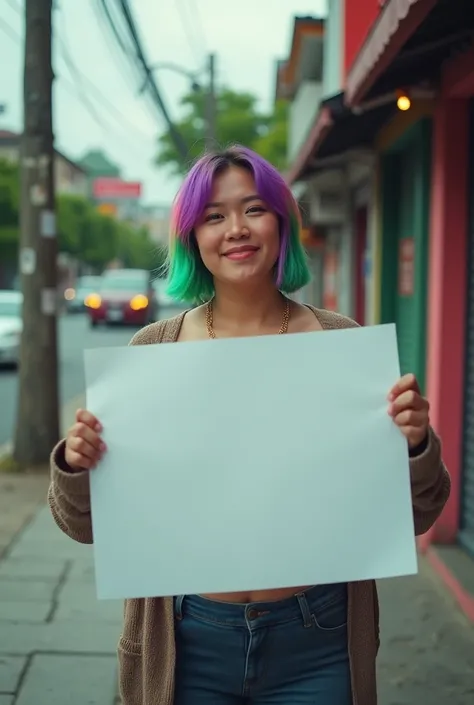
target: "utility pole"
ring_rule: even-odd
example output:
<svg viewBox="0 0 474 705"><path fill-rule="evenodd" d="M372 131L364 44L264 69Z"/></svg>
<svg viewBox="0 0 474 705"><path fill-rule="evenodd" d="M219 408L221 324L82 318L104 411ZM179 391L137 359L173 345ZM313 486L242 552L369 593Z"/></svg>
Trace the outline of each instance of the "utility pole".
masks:
<svg viewBox="0 0 474 705"><path fill-rule="evenodd" d="M206 96L206 145L208 150L214 148L215 148L217 139L216 129L217 107L216 95L215 76L215 55L210 53L208 61L209 80L208 89Z"/></svg>
<svg viewBox="0 0 474 705"><path fill-rule="evenodd" d="M52 48L52 0L25 0L24 91L24 124L20 152L21 196L19 265L23 297L23 331L21 341L19 379L20 387L13 455L14 459L20 466L35 465L47 462L52 448L59 438L57 329L58 294L57 289L57 250L54 181L54 154L52 116L52 93L53 73L51 60Z"/></svg>

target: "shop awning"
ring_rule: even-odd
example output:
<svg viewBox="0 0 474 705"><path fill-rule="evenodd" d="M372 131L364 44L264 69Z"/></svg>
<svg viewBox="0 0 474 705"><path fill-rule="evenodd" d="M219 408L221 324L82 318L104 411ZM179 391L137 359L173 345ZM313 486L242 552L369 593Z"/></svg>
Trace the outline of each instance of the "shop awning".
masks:
<svg viewBox="0 0 474 705"><path fill-rule="evenodd" d="M357 57L347 77L345 94L347 103L351 106L358 105L368 93L378 77L394 59L411 36L438 2L438 0L386 0L385 5Z"/></svg>
<svg viewBox="0 0 474 705"><path fill-rule="evenodd" d="M323 101L308 138L291 167L285 176L287 183L292 184L297 181L304 178L318 169L318 161L337 155L342 155L351 150L362 148L370 148L378 131L396 111L395 102L357 114L346 104L344 93L340 93Z"/></svg>

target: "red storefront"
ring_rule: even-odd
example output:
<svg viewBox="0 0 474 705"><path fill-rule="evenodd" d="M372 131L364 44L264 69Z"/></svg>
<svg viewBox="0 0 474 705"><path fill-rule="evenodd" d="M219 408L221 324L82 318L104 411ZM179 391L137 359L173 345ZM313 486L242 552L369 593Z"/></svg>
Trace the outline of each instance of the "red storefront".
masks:
<svg viewBox="0 0 474 705"><path fill-rule="evenodd" d="M443 455L452 479L452 491L448 506L430 533L420 539L420 547L453 592L467 615L474 619L474 598L458 577L458 567L474 559L474 44L472 38L474 26L474 3L462 0L449 3L432 0L387 0L372 30L349 72L345 98L352 107L403 88L406 93L420 89L432 91L435 107L433 122L431 204L429 235L429 272L427 326L427 392L431 405L431 422L443 440ZM449 549L438 549L435 544L450 545ZM408 250L403 253L404 261L410 256Z"/></svg>

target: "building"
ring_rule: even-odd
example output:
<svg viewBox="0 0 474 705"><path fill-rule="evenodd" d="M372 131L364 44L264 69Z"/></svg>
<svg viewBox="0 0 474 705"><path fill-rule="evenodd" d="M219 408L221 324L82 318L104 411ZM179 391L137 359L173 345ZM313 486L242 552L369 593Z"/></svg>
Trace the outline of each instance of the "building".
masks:
<svg viewBox="0 0 474 705"><path fill-rule="evenodd" d="M77 162L73 161L60 151L55 150L55 186L57 194L69 194L87 197L88 193L88 184L86 171ZM0 157L17 164L19 157L20 139L21 135L17 133L0 129Z"/></svg>
<svg viewBox="0 0 474 705"><path fill-rule="evenodd" d="M299 101L296 91L285 90L291 101L289 133L290 165L286 177L308 215L305 243L309 251L319 295L315 295L315 284L309 302L353 316L361 323L373 321L376 315L373 285L373 241L375 225L375 155L373 137L378 127L386 122L395 109L390 105L384 105L369 111L365 109L356 114L346 106L343 91L348 67L377 11L377 0L361 0L355 8L350 1L335 0L329 6L324 28L320 33L320 48L313 52L313 62L318 65L318 90L308 95L306 102ZM309 64L311 59L304 54L304 42L293 40L288 66L298 67L298 61ZM294 38L299 33L315 31L307 19L295 18ZM295 144L291 136L301 122L300 113L304 113L308 123L299 143ZM283 92L285 75L280 66L278 77Z"/></svg>
<svg viewBox="0 0 474 705"><path fill-rule="evenodd" d="M449 5L441 0L412 0L408 3L397 0L386 0L376 22L349 71L346 88L346 103L353 109L368 101L381 100L402 90L412 105L394 123L381 140L381 196L382 224L379 247L381 255L380 320L396 317L399 330L406 339L406 363L417 367L431 403L432 423L443 439L445 458L452 477L452 494L446 510L422 544L433 564L451 587L467 613L474 619L474 594L463 587L460 575L474 574L474 366L471 362L474 358L474 170L474 4L468 0L453 0ZM398 305L389 311L386 275L392 277L391 289L398 285ZM433 544L451 546L441 550Z"/></svg>
<svg viewBox="0 0 474 705"><path fill-rule="evenodd" d="M452 478L452 494L444 512L429 534L421 537L419 545L455 595L467 615L474 620L474 348L474 2L467 0L404 0L332 0L325 25L322 97L308 134L292 160L287 175L288 182L309 192L311 225L322 226L324 293L334 294L330 304L366 323L396 322L401 370L415 372L431 403L431 423L443 440L443 454ZM338 208L346 215L337 240L313 206L321 201L321 187L335 168L340 175L331 177L340 199Z"/></svg>
<svg viewBox="0 0 474 705"><path fill-rule="evenodd" d="M171 207L168 205L147 205L141 207L140 213L138 217L139 224L146 228L150 236L151 241L159 247L167 247L169 236Z"/></svg>

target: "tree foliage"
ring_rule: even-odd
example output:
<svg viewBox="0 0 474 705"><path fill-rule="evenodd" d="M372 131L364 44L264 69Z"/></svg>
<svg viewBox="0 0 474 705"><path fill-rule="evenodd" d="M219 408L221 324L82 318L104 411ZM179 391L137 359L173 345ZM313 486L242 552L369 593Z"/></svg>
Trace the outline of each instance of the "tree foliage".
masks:
<svg viewBox="0 0 474 705"><path fill-rule="evenodd" d="M217 105L216 134L218 144L223 147L233 143L240 143L257 151L279 169L285 169L287 162L287 119L288 107L285 101L277 102L273 112L267 114L259 108L256 96L249 93L233 91L225 88L218 92L216 100ZM206 126L205 119L205 94L201 92L191 92L184 95L181 101L183 116L176 124L188 148L189 163L193 161L204 151ZM169 132L165 132L158 140L158 153L156 161L158 165L168 167L173 174L183 174L189 165L182 165L180 159Z"/></svg>
<svg viewBox="0 0 474 705"><path fill-rule="evenodd" d="M56 200L59 251L68 254L99 271L110 261L116 258L122 260L125 266L149 269L160 266L163 260L163 255L150 240L147 230L134 227L97 212L93 204L81 197L67 194L59 194ZM16 256L19 237L19 217L20 203L18 166L5 161L0 161L0 255L7 257Z"/></svg>
<svg viewBox="0 0 474 705"><path fill-rule="evenodd" d="M0 158L0 246L10 249L18 239L19 203L20 199L19 186L19 175L18 166Z"/></svg>

